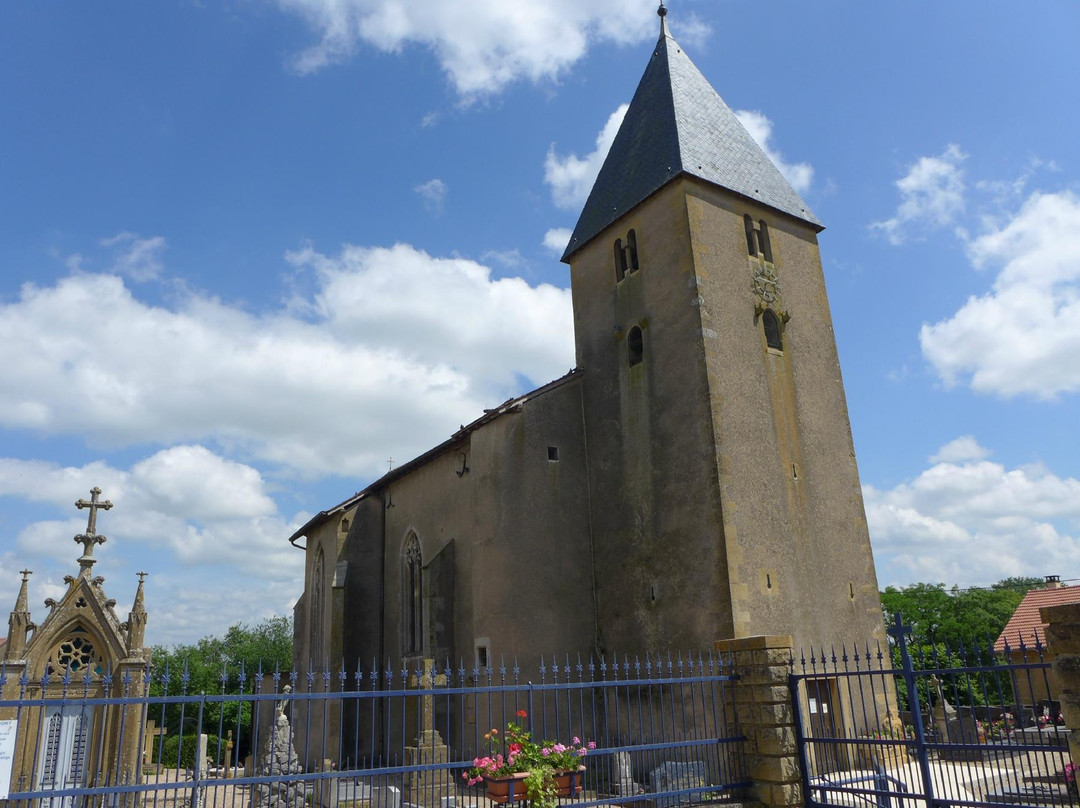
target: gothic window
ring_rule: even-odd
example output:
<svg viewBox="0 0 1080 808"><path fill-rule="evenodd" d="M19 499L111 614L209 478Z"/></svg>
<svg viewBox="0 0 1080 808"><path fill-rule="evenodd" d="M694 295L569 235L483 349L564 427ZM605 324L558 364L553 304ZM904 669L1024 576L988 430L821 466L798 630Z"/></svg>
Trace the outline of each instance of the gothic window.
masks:
<svg viewBox="0 0 1080 808"><path fill-rule="evenodd" d="M629 332L627 338L628 354L630 367L636 365L642 362L643 356L643 335L640 327L634 326Z"/></svg>
<svg viewBox="0 0 1080 808"><path fill-rule="evenodd" d="M758 238L760 246L760 251L765 261L772 263L773 259L767 223L763 220L759 220Z"/></svg>
<svg viewBox="0 0 1080 808"><path fill-rule="evenodd" d="M623 243L621 239L616 239L614 246L614 254L616 277L617 282L621 282L625 277L627 268L626 263L626 255L623 247Z"/></svg>
<svg viewBox="0 0 1080 808"><path fill-rule="evenodd" d="M768 347L779 351L783 350L780 321L774 312L770 309L766 309L762 315L762 320L766 341Z"/></svg>
<svg viewBox="0 0 1080 808"><path fill-rule="evenodd" d="M311 581L310 638L310 656L316 664L320 662L323 653L322 642L324 615L324 551L320 546L314 563Z"/></svg>
<svg viewBox="0 0 1080 808"><path fill-rule="evenodd" d="M410 534L405 544L403 563L403 596L404 650L407 655L415 655L423 652L423 579L422 554L419 541L415 534Z"/></svg>
<svg viewBox="0 0 1080 808"><path fill-rule="evenodd" d="M757 241L754 223L750 215L744 215L744 226L747 245L748 255L753 256L757 256L758 252L757 245Z"/></svg>
<svg viewBox="0 0 1080 808"><path fill-rule="evenodd" d="M636 235L635 230L631 229L627 235L626 247L625 249L627 270L631 272L637 271L639 267L638 260L638 255L636 243Z"/></svg>
<svg viewBox="0 0 1080 808"><path fill-rule="evenodd" d="M57 644L49 658L46 669L50 677L56 675L62 676L69 672L73 675L97 677L104 673L105 663L102 653L96 646L97 642L84 627L76 625L68 635Z"/></svg>

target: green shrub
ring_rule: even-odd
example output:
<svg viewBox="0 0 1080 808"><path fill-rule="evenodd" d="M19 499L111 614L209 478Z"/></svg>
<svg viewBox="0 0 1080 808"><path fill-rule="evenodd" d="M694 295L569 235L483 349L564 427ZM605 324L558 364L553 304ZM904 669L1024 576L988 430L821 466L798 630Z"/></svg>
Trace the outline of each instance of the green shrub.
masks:
<svg viewBox="0 0 1080 808"><path fill-rule="evenodd" d="M179 768L188 769L194 768L195 757L198 745L198 735L189 734L184 736L181 744L179 736L173 735L167 735L163 744L155 745L154 754L154 762L169 768L177 767L178 746L179 748ZM225 740L215 735L207 735L207 746L206 753L213 766L219 765L220 761L214 762L220 757L225 757Z"/></svg>

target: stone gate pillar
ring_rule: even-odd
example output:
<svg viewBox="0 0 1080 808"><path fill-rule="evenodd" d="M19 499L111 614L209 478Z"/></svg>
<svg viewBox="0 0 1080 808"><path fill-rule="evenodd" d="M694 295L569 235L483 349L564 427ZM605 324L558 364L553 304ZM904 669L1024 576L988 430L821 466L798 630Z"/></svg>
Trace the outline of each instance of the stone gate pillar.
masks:
<svg viewBox="0 0 1080 808"><path fill-rule="evenodd" d="M717 641L714 647L719 653L731 655L734 671L741 677L733 684L733 699L739 728L747 739L748 774L753 781L753 796L765 806L787 808L803 805L794 716L789 687L789 665L793 650L791 636L755 636L743 638Z"/></svg>
<svg viewBox="0 0 1080 808"><path fill-rule="evenodd" d="M1062 713L1069 731L1069 749L1073 763L1080 763L1080 603L1041 607L1040 614L1042 622L1048 624L1045 633L1049 655L1052 659L1051 696L1060 702Z"/></svg>

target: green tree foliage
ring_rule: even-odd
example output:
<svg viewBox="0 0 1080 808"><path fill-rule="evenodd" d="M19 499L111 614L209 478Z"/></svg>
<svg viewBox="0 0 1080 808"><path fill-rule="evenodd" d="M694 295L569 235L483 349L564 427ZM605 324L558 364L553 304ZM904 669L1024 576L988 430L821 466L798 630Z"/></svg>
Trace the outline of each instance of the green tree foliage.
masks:
<svg viewBox="0 0 1080 808"><path fill-rule="evenodd" d="M234 755L240 758L249 752L252 712L250 703L214 701L214 696L254 693L261 685L259 673L289 672L292 666L292 620L287 617L274 617L253 626L235 624L221 637L205 637L191 645L179 645L172 648L157 646L152 651L153 676L150 688L151 696L205 695L209 698L200 703L175 703L151 707L148 717L167 729L166 739L172 753L163 755L165 766L176 759L177 744L186 751L197 730L200 719L203 732L224 739L231 729L236 745ZM216 737L207 748L210 757L219 757L213 748L218 741Z"/></svg>
<svg viewBox="0 0 1080 808"><path fill-rule="evenodd" d="M913 626L908 648L918 669L941 669L993 665L992 646L1028 590L1045 586L1043 579L1014 577L1002 580L986 588L947 588L945 584L916 583L902 588L888 587L881 595L887 626L896 612L902 614L905 624ZM945 696L951 703L968 705L1007 704L1012 698L1011 682L1006 675L990 672L979 674L956 674L948 676L943 684ZM925 677L919 677L920 700L924 703L931 697ZM903 709L909 709L907 694L902 681L898 680L899 695ZM892 652L894 667L900 668L899 649L893 641Z"/></svg>

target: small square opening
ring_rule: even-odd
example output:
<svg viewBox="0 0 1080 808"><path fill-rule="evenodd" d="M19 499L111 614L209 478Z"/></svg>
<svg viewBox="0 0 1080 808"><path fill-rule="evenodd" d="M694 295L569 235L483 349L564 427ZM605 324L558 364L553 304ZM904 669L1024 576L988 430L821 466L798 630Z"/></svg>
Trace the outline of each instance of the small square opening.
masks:
<svg viewBox="0 0 1080 808"><path fill-rule="evenodd" d="M548 460L553 462L558 461L559 457L558 447L554 446L548 446Z"/></svg>

